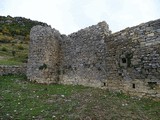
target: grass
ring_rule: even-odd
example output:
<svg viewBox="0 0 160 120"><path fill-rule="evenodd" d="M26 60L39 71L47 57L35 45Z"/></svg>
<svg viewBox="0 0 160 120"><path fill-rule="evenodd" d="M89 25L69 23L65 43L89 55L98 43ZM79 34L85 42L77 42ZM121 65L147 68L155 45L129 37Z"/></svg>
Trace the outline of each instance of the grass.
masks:
<svg viewBox="0 0 160 120"><path fill-rule="evenodd" d="M9 59L5 60L0 60L0 65L21 65L22 63L22 62L11 60L13 59Z"/></svg>
<svg viewBox="0 0 160 120"><path fill-rule="evenodd" d="M126 119L130 120L133 119L138 120L136 119L147 120L151 119L154 120L158 120L160 117L160 102L147 99L142 99L135 97L130 97L125 95L121 93L112 93L105 90L98 89L94 88L80 86L64 85L48 85L38 84L32 83L27 81L25 76L17 76L12 75L8 76L0 76L0 120L13 119L21 119L19 120L28 119L36 119L43 120L41 119L49 120L56 119L58 120L63 119L67 120L84 119L92 119L96 120L102 119L106 119L111 120L109 119L117 120Z"/></svg>
<svg viewBox="0 0 160 120"><path fill-rule="evenodd" d="M28 51L28 44L20 43L1 43L0 46L0 65L19 65L25 63L27 61ZM14 53L15 55L12 54Z"/></svg>

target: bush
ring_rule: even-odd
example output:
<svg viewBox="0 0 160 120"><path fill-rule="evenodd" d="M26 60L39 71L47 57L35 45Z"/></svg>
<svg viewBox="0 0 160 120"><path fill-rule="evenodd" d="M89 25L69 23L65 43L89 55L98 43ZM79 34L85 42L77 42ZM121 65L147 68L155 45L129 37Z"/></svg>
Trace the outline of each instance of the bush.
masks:
<svg viewBox="0 0 160 120"><path fill-rule="evenodd" d="M10 36L2 35L0 33L0 42L3 43L10 43L13 39L14 38Z"/></svg>
<svg viewBox="0 0 160 120"><path fill-rule="evenodd" d="M4 47L3 46L1 50L3 51L7 51L7 48Z"/></svg>
<svg viewBox="0 0 160 120"><path fill-rule="evenodd" d="M20 50L24 50L24 47L22 45L18 45L17 48Z"/></svg>
<svg viewBox="0 0 160 120"><path fill-rule="evenodd" d="M13 57L14 55L15 57L16 51L13 50L12 53Z"/></svg>

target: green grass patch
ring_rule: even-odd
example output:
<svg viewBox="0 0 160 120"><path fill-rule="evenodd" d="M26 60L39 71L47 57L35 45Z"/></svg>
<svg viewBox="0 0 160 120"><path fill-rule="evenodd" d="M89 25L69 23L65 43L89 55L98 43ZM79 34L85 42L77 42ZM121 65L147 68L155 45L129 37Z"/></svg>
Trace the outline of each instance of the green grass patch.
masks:
<svg viewBox="0 0 160 120"><path fill-rule="evenodd" d="M79 86L65 85L57 85L59 84L50 85L36 84L28 81L25 76L9 75L11 76L0 76L0 119L4 120L9 119L48 119L46 120L58 119L56 120L63 119L71 120L78 119L147 119L158 120L160 117L160 103L149 99L141 99L137 97L129 97L122 93L113 93L103 90L95 88Z"/></svg>
<svg viewBox="0 0 160 120"><path fill-rule="evenodd" d="M4 43L0 45L0 65L17 65L22 64L27 62L28 56L28 44L8 43Z"/></svg>
<svg viewBox="0 0 160 120"><path fill-rule="evenodd" d="M0 60L0 65L21 65L22 63L22 62L11 60L13 59L9 59L5 60Z"/></svg>

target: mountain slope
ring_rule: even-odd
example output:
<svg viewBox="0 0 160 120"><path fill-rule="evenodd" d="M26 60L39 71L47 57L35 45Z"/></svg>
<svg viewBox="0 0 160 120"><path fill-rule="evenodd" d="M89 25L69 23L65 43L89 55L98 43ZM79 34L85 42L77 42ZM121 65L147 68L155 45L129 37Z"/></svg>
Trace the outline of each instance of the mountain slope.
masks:
<svg viewBox="0 0 160 120"><path fill-rule="evenodd" d="M27 62L28 52L28 46L30 29L34 26L37 25L48 26L46 23L35 21L28 19L27 19L23 17L13 17L9 16L5 17L6 16L0 16L0 65L15 65L25 63Z"/></svg>
<svg viewBox="0 0 160 120"><path fill-rule="evenodd" d="M25 40L29 40L29 36L30 30L33 26L37 25L48 26L46 23L35 21L28 19L27 19L23 17L13 17L9 16L5 17L6 16L0 16L0 42L10 42L11 40L18 39Z"/></svg>

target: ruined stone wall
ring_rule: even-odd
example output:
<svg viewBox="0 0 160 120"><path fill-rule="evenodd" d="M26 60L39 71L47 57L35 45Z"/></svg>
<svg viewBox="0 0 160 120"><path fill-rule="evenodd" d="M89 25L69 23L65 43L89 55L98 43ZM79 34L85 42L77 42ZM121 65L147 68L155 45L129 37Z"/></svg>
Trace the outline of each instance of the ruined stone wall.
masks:
<svg viewBox="0 0 160 120"><path fill-rule="evenodd" d="M106 60L105 62L106 56L106 48L105 37L109 35L110 33L108 26L106 22L102 22L95 25L91 26L74 33L70 34L68 37L64 35L63 37L62 35L62 42L61 46L62 52L62 59L61 66L62 64L61 71L62 69L61 79L61 83L68 84L78 84L90 86L95 86L100 87L106 79Z"/></svg>
<svg viewBox="0 0 160 120"><path fill-rule="evenodd" d="M10 66L4 65L0 65L0 75L4 75L15 74L19 74L17 75L22 74L24 74L25 76L26 72L26 65L16 65Z"/></svg>
<svg viewBox="0 0 160 120"><path fill-rule="evenodd" d="M60 33L56 30L49 27L36 26L32 28L30 34L30 41L29 56L27 68L27 76L31 81L35 81L39 83L47 83L45 84L53 83L57 83L58 79L59 81L59 76L58 72L59 68L59 45Z"/></svg>
<svg viewBox="0 0 160 120"><path fill-rule="evenodd" d="M78 31L67 36L66 35L62 35L56 30L49 27L45 27L39 26L33 27L31 31L31 35L29 57L27 69L27 75L28 79L42 83L80 84L81 85L99 87L111 90L122 91L130 94L142 96L149 96L156 97L160 98L160 19L135 26L136 27L127 28L119 32L112 34L111 33L108 26L106 22L101 22L97 24Z"/></svg>
<svg viewBox="0 0 160 120"><path fill-rule="evenodd" d="M109 89L128 91L131 94L137 94L146 95L159 96L160 99L160 18L159 20L153 21L146 23L130 28L126 28L126 29L111 35L106 39L107 45L107 55L106 62L108 71L107 74L107 80L106 82Z"/></svg>

